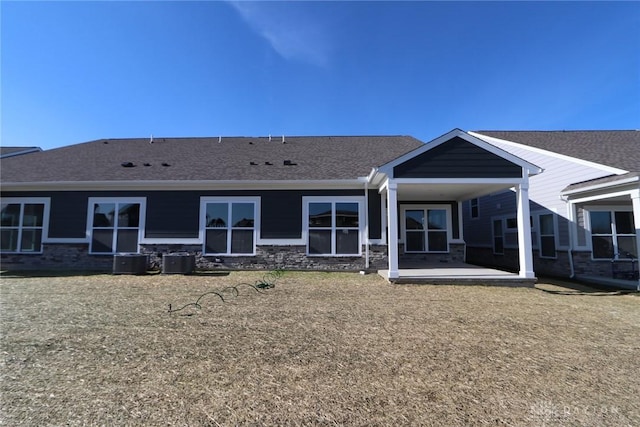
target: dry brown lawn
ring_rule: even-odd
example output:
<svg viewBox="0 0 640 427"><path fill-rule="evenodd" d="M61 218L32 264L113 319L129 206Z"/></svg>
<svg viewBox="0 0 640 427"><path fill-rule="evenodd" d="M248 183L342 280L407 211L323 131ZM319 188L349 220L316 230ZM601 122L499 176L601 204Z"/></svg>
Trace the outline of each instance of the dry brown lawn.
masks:
<svg viewBox="0 0 640 427"><path fill-rule="evenodd" d="M161 275L133 276L91 275L80 276L22 277L3 276L0 280L1 338L0 425L167 425L171 426L232 425L346 425L351 426L440 425L583 425L604 426L640 425L640 297L636 295L558 295L537 289L472 286L424 286L390 285L377 276L340 273L287 273L262 294L247 286L241 286L237 297L225 287L258 280L263 275L249 272L223 276L208 274L189 276ZM169 315L168 304L176 307L195 301L202 293L218 289L226 302L213 293L202 298L200 311L192 307Z"/></svg>

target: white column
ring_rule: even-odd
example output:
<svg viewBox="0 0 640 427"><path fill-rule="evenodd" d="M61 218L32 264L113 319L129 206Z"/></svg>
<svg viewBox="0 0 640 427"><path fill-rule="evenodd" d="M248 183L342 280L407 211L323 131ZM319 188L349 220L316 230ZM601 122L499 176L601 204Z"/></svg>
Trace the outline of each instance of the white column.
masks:
<svg viewBox="0 0 640 427"><path fill-rule="evenodd" d="M533 261L531 243L531 233L530 212L528 190L529 192L529 185L528 176L525 175L522 182L516 187L517 207L518 238L519 258L519 266L520 264L519 276L523 278L534 278L535 274L533 270Z"/></svg>
<svg viewBox="0 0 640 427"><path fill-rule="evenodd" d="M397 184L389 182L387 186L387 216L388 238L387 244L388 250L388 257L389 275L388 277L390 280L399 278L398 259L398 223L397 200Z"/></svg>
<svg viewBox="0 0 640 427"><path fill-rule="evenodd" d="M640 189L632 191L631 196L633 211L633 215L635 227L636 237L636 248L637 258L640 260ZM637 290L640 291L640 277L637 284ZM640 261L635 266L640 270Z"/></svg>

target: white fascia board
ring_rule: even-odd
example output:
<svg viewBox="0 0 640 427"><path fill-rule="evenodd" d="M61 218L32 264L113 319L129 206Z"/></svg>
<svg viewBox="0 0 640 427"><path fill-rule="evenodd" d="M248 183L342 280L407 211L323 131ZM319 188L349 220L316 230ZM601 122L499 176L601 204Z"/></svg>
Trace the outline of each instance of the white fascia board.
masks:
<svg viewBox="0 0 640 427"><path fill-rule="evenodd" d="M309 180L293 181L271 180L245 181L232 180L218 181L96 181L70 182L24 182L2 183L2 191L40 191L44 190L55 191L107 190L229 190L260 190L283 189L360 189L367 178L362 178L339 180Z"/></svg>
<svg viewBox="0 0 640 427"><path fill-rule="evenodd" d="M515 185L523 183L523 178L399 178L391 180L394 183L399 185L404 184L498 184Z"/></svg>
<svg viewBox="0 0 640 427"><path fill-rule="evenodd" d="M640 177L636 176L624 179L597 184L572 190L564 191L562 193L563 196L568 196L585 193L596 191L609 188L613 189L619 187L624 186L635 183L640 183Z"/></svg>
<svg viewBox="0 0 640 427"><path fill-rule="evenodd" d="M391 176L394 167L428 151L456 137L460 137L466 141L521 167L527 171L529 175L535 175L541 173L543 169L488 142L470 133L457 129L453 130L431 141L426 143L422 146L380 167L379 171Z"/></svg>
<svg viewBox="0 0 640 427"><path fill-rule="evenodd" d="M630 189L622 191L614 192L608 192L595 195L589 196L573 199L573 198L569 199L569 203L576 204L585 203L594 201L599 200L604 200L623 196L627 196L631 197L637 189Z"/></svg>
<svg viewBox="0 0 640 427"><path fill-rule="evenodd" d="M487 142L488 143L494 142L516 147L536 153L546 155L551 157L568 161L578 164L595 168L616 175L627 173L629 171L581 159L535 147L530 146L511 141L488 136L473 132L469 132L469 134Z"/></svg>

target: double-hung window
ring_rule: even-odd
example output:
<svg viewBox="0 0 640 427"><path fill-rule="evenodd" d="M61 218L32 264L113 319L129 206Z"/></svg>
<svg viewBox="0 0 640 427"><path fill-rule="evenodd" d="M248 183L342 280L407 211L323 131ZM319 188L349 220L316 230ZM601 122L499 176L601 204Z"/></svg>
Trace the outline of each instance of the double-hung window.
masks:
<svg viewBox="0 0 640 427"><path fill-rule="evenodd" d="M46 220L48 213L48 200L32 200L4 199L1 205L0 251L4 253L42 253L42 244Z"/></svg>
<svg viewBox="0 0 640 427"><path fill-rule="evenodd" d="M636 234L633 216L633 212L629 210L589 210L592 251L594 259L618 259L637 258Z"/></svg>
<svg viewBox="0 0 640 427"><path fill-rule="evenodd" d="M202 219L204 234L204 255L255 255L257 233L258 203L258 198L236 199L202 198Z"/></svg>
<svg viewBox="0 0 640 427"><path fill-rule="evenodd" d="M556 251L555 222L553 214L541 214L539 217L539 234L540 244L539 246L540 256L544 258L556 258Z"/></svg>
<svg viewBox="0 0 640 427"><path fill-rule="evenodd" d="M337 198L326 198L308 198L305 205L307 238L307 254L312 255L356 256L361 254L362 214L362 201Z"/></svg>
<svg viewBox="0 0 640 427"><path fill-rule="evenodd" d="M495 219L491 222L493 223L492 229L493 233L493 253L500 255L504 254L504 225L502 219Z"/></svg>
<svg viewBox="0 0 640 427"><path fill-rule="evenodd" d="M89 203L90 253L95 254L134 253L139 253L139 243L143 228L142 224L144 216L144 199L90 199Z"/></svg>

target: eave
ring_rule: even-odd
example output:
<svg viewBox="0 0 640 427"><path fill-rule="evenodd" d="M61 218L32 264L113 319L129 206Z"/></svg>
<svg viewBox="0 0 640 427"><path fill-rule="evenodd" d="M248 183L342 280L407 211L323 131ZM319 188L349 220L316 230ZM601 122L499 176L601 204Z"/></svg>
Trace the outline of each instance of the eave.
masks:
<svg viewBox="0 0 640 427"><path fill-rule="evenodd" d="M110 191L149 191L172 190L275 190L316 189L320 190L327 189L361 189L366 181L365 177L353 179L333 180L302 180L298 181L284 180L267 180L245 181L232 180L200 181L168 181L164 180L160 181L66 181L44 182L2 182L2 191L85 191L89 190Z"/></svg>

